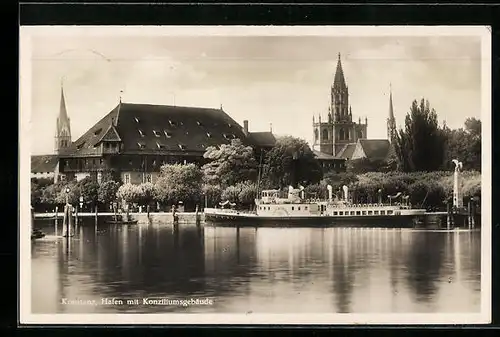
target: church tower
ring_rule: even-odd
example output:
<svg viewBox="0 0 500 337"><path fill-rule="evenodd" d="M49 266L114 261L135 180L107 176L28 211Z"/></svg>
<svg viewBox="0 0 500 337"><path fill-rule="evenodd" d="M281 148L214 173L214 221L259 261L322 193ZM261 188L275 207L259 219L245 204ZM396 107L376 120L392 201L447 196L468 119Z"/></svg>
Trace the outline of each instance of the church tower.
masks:
<svg viewBox="0 0 500 337"><path fill-rule="evenodd" d="M70 120L67 113L65 101L64 92L62 84L61 85L61 89L60 108L59 115L57 118L56 124L55 145L55 153L58 154L65 149L71 146L71 135Z"/></svg>
<svg viewBox="0 0 500 337"><path fill-rule="evenodd" d="M349 93L342 66L341 57L339 52L333 83L330 88L330 103L328 109L328 118L327 122L321 123L321 116L316 123L313 117L314 142L312 147L324 153L336 156L346 145L356 143L358 139L363 139L367 138L367 118L363 125L360 118L358 123L353 122L352 109L349 103Z"/></svg>
<svg viewBox="0 0 500 337"><path fill-rule="evenodd" d="M387 138L389 142L393 143L396 135L396 125L393 108L392 91L392 86L390 86L389 107L389 116L387 120Z"/></svg>

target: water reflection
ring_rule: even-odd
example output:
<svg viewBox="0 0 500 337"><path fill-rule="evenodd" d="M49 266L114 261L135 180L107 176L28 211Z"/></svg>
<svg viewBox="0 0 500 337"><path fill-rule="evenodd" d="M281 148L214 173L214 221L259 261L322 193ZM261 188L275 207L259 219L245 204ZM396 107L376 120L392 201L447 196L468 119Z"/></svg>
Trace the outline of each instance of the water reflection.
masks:
<svg viewBox="0 0 500 337"><path fill-rule="evenodd" d="M386 312L478 312L480 307L480 232L418 232L396 229L344 228L256 228L207 227L192 225L181 225L176 229L171 226L154 224L123 226L84 224L76 229L74 237L69 240L53 237L53 223L43 227L48 237L34 243L32 253L32 309L36 313L75 312L335 312L343 313ZM92 299L101 304L101 298L140 299L144 297L167 297L172 299L213 298L214 305L206 306L84 305L70 305L62 303L64 299Z"/></svg>

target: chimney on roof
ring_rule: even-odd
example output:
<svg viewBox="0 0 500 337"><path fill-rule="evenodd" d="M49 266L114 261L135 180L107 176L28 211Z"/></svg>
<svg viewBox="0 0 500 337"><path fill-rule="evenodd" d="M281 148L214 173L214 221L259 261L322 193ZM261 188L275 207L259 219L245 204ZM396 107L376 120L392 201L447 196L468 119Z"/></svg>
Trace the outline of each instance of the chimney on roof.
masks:
<svg viewBox="0 0 500 337"><path fill-rule="evenodd" d="M249 131L248 130L248 120L244 120L243 123L244 124L243 131L245 135L248 135Z"/></svg>
<svg viewBox="0 0 500 337"><path fill-rule="evenodd" d="M270 123L270 131L272 134L272 123Z"/></svg>

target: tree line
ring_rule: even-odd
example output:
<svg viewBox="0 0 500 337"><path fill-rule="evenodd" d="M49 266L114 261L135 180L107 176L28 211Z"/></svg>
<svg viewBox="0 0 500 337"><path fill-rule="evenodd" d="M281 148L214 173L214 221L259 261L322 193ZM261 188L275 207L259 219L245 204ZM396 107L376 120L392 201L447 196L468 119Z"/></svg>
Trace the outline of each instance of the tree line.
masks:
<svg viewBox="0 0 500 337"><path fill-rule="evenodd" d="M130 205L160 205L164 208L182 201L187 208L194 209L196 205L214 207L221 201L227 200L243 208L252 208L258 191L269 188L286 190L288 186L305 186L308 195L325 197L327 184L332 185L337 193L344 184L350 186L357 201L370 202L376 199L378 190L382 190L384 195L400 192L409 194L415 204L424 203L438 207L450 193L450 179L453 166L450 160L456 158L463 162L465 170L471 171L463 176L468 189L464 196L480 196L481 144L481 121L474 118L467 118L463 128L452 130L445 125L438 126L436 111L430 107L429 102L422 99L420 103L414 100L406 117L404 127L399 129L392 141L393 147L385 159L375 161L366 158L349 161L346 173L323 172L320 164L305 140L289 136L279 137L274 147L257 157L253 148L236 139L227 144L207 148L203 156L209 161L201 167L191 164L184 165L176 164L162 166L155 182L136 185L123 183L108 175L101 184L88 177L78 182L61 182L54 184L47 180L32 180L31 199L33 207L53 209L55 205L63 205L67 198L72 204L77 204L81 195L87 208L98 206L106 210L114 201L123 200ZM70 190L67 195L66 188Z"/></svg>

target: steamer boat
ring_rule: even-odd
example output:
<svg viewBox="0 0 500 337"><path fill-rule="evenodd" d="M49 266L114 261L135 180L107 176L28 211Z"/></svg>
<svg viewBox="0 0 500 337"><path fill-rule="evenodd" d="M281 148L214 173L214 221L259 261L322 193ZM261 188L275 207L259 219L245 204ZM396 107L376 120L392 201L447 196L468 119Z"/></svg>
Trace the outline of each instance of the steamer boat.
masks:
<svg viewBox="0 0 500 337"><path fill-rule="evenodd" d="M412 227L421 221L427 210L412 208L408 201L409 197L399 193L393 196L388 196L390 202L385 204L381 202L380 197L378 203L371 203L355 204L350 200L347 186L343 186L343 198L332 198L332 187L328 186L329 199L325 200L313 199L305 199L303 187L296 189L290 186L287 198L280 198L280 190L263 190L255 201L255 211L250 212L224 208L205 208L205 221L215 223L247 223L255 225L306 226L310 225L343 226L347 225L354 226L385 227ZM399 199L401 202L392 202Z"/></svg>

